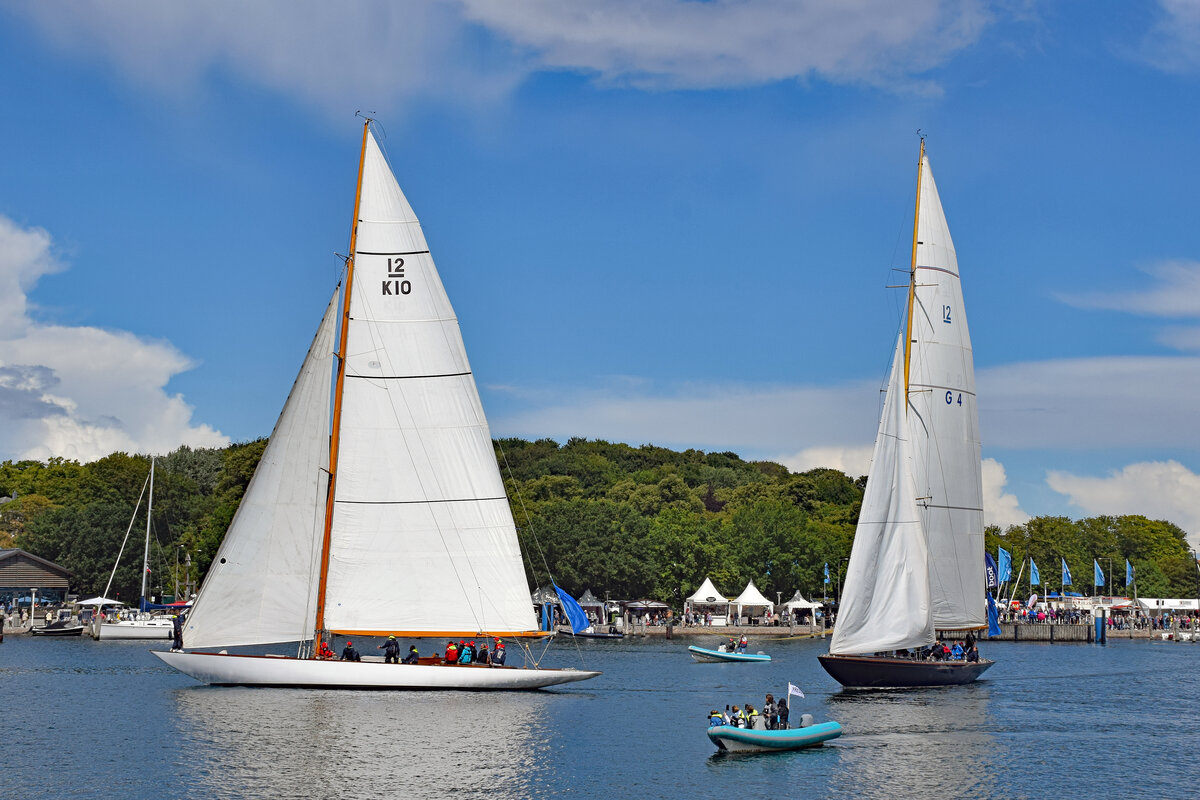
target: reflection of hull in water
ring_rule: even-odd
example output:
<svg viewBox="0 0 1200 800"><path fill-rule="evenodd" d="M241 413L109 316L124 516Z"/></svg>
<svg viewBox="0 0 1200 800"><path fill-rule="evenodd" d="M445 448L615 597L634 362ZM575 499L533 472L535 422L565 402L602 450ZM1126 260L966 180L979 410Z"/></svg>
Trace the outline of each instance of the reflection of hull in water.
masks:
<svg viewBox="0 0 1200 800"><path fill-rule="evenodd" d="M740 653L707 649L692 645L687 648L695 661L708 663L715 662L771 662L771 656L763 653L752 654L748 653Z"/></svg>
<svg viewBox="0 0 1200 800"><path fill-rule="evenodd" d="M827 654L818 656L820 663L831 676L847 688L910 688L946 686L967 684L974 681L995 662L988 660L976 662L954 661L924 661L909 659L869 656Z"/></svg>
<svg viewBox="0 0 1200 800"><path fill-rule="evenodd" d="M731 752L779 752L817 746L842 734L842 726L837 722L831 721L796 729L770 730L759 730L745 729L727 725L709 728L707 734L719 750Z"/></svg>
<svg viewBox="0 0 1200 800"><path fill-rule="evenodd" d="M531 669L477 665L398 665L379 662L358 662L306 659L281 656L263 656L197 652L193 653L153 651L154 655L181 672L207 684L294 688L317 688L471 690L527 690L585 680L597 676L599 672L568 669Z"/></svg>

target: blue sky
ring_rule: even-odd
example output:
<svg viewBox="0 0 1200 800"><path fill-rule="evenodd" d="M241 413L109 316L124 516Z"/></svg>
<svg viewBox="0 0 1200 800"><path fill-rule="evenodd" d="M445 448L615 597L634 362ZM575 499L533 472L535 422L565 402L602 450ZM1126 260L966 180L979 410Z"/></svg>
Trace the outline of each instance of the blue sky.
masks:
<svg viewBox="0 0 1200 800"><path fill-rule="evenodd" d="M1200 3L863 2L551 0L314 3L0 3L0 458L97 457L117 449L160 452L269 434L336 278L351 219L361 108L377 114L390 162L421 220L457 313L495 435L584 437L738 452L803 468L826 465L864 474L902 303L893 268L907 266L919 129L923 131L959 258L976 359L989 520L1003 524L1040 514L1147 513L1200 535L1200 226L1196 225L1200 179Z"/></svg>

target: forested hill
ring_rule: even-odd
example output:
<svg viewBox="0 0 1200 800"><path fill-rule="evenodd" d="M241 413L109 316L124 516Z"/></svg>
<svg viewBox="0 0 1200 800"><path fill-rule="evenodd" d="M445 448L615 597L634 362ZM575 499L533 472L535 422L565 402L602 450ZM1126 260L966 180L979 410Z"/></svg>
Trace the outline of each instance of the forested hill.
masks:
<svg viewBox="0 0 1200 800"><path fill-rule="evenodd" d="M848 557L865 481L828 468L795 473L773 462L746 462L733 453L680 452L650 445L637 446L574 438L562 445L550 440L501 439L494 443L519 531L531 585L545 585L550 571L561 587L577 594L589 588L599 597L662 599L677 607L709 575L721 591L736 595L751 578L766 596L789 598L797 588L807 597L834 596ZM87 465L59 459L0 463L0 497L16 498L0 505L0 546L17 546L59 563L73 572L72 590L88 594L103 591L149 468L149 457L117 453ZM1141 596L1195 596L1198 577L1181 529L1171 523L1126 515L1079 520L1045 516L1004 531L989 527L986 544L994 555L997 544L1012 550L1015 563L1032 554L1051 588L1058 589L1058 558L1065 557L1076 579L1075 590L1090 592L1093 557L1118 577L1118 591L1123 590L1124 559L1134 562ZM267 442L261 440L220 449L180 449L157 461L150 582L157 593L182 589L187 556L193 583L207 570ZM130 602L137 597L145 522L144 501L111 592ZM824 585L824 564L829 564L830 584Z"/></svg>

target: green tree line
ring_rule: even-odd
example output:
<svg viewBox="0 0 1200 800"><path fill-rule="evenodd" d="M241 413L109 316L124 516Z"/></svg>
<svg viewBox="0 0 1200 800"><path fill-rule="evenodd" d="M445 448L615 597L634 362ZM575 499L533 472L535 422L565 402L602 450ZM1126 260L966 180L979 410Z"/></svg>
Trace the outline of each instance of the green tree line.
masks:
<svg viewBox="0 0 1200 800"><path fill-rule="evenodd" d="M494 443L517 525L528 578L533 587L554 581L577 596L589 588L599 597L658 599L678 608L706 575L725 593L738 593L751 579L767 597L789 599L797 589L807 597L835 596L850 552L866 479L828 468L795 473L774 462L744 460L732 452L710 453L573 438L566 442L504 438ZM72 574L72 590L87 594L103 591L131 519L133 529L110 592L129 602L138 597L146 502L135 518L133 512L150 467L148 456L116 453L87 465L64 460L0 462L0 497L15 498L0 505L0 546L17 546L65 566ZM992 555L1000 545L1012 552L1015 566L1032 555L1046 584L1058 590L1059 557L1067 560L1078 592L1091 593L1092 559L1099 560L1109 580L1106 593L1124 593L1124 560L1129 559L1136 569L1139 596L1195 596L1199 590L1196 567L1182 530L1170 522L1125 515L1080 520L1042 516L1004 530L989 526L985 540ZM154 595L184 588L184 563L190 556L189 578L197 585L215 554L267 443L264 439L217 449L181 448L157 460L149 583Z"/></svg>

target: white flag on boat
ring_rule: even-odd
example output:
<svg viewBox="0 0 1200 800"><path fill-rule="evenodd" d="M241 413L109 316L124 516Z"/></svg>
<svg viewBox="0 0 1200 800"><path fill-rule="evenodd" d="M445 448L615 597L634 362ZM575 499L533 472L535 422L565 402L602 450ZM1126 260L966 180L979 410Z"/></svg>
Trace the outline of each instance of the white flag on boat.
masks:
<svg viewBox="0 0 1200 800"><path fill-rule="evenodd" d="M803 699L805 696L801 689L797 686L789 682L788 685L788 696L795 695Z"/></svg>

